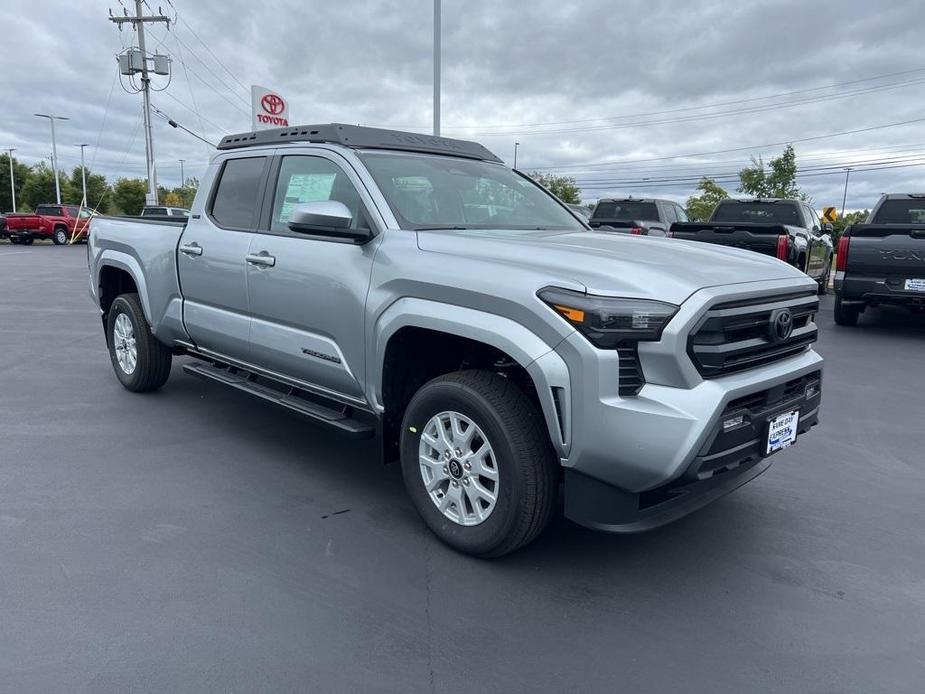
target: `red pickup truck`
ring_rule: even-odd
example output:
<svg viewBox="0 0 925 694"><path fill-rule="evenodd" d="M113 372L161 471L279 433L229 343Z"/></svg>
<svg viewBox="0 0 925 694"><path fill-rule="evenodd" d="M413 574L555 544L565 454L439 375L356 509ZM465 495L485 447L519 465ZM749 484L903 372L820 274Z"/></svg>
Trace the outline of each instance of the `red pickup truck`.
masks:
<svg viewBox="0 0 925 694"><path fill-rule="evenodd" d="M76 205L39 205L33 214L6 214L6 229L5 234L9 236L11 243L18 244L31 245L35 239L51 239L57 245L66 244L77 230L76 240L86 240L91 214L90 210Z"/></svg>

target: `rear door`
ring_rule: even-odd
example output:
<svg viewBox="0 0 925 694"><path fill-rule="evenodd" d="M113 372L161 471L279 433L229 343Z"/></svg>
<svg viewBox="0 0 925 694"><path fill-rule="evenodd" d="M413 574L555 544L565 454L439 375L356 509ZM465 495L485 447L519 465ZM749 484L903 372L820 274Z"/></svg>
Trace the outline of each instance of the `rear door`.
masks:
<svg viewBox="0 0 925 694"><path fill-rule="evenodd" d="M191 216L179 242L177 261L181 289L184 299L184 323L188 333L199 347L242 361L250 360L249 339L250 320L247 291L246 257L257 226L270 160L268 156L248 156L227 159L220 166L210 196L203 209Z"/></svg>
<svg viewBox="0 0 925 694"><path fill-rule="evenodd" d="M361 182L347 162L335 154L319 150L315 153L282 156L275 164L260 233L254 238L249 255L252 261L247 268L251 315L251 347L260 364L279 373L340 395L363 398L365 377L365 307L377 237L362 246L332 238L291 232L286 224L294 206L306 202L334 200L344 203L353 214L353 227L369 228L372 202Z"/></svg>

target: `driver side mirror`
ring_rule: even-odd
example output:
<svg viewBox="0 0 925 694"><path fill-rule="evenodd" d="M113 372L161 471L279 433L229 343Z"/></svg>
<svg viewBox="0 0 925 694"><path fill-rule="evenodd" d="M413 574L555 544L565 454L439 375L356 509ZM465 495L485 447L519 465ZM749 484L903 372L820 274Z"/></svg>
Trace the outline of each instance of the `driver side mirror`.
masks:
<svg viewBox="0 0 925 694"><path fill-rule="evenodd" d="M353 216L345 204L339 201L328 200L303 203L295 206L288 221L288 228L294 232L312 235L328 236L352 241L356 243L362 243L368 240L372 235L369 229L350 228L353 222Z"/></svg>

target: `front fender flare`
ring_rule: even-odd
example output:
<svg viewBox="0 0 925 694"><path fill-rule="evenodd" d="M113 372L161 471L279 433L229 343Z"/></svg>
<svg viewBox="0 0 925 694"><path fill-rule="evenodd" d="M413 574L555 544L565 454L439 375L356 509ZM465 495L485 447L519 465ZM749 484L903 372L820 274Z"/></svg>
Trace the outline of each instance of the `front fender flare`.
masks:
<svg viewBox="0 0 925 694"><path fill-rule="evenodd" d="M373 376L367 379L367 397L378 411L383 411L382 398L383 376L386 349L391 337L402 328L413 327L437 331L470 339L489 345L506 353L527 371L533 380L552 443L560 457L567 457L571 441L571 393L569 373L566 363L554 349L555 345L549 345L524 326L505 317L469 308L417 298L402 298L390 305L375 322L367 352L370 356L366 371Z"/></svg>

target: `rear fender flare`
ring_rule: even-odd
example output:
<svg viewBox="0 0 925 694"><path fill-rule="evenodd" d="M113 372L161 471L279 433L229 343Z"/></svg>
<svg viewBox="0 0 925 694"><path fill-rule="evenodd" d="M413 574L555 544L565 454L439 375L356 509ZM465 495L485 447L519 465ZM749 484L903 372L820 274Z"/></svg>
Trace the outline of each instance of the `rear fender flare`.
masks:
<svg viewBox="0 0 925 694"><path fill-rule="evenodd" d="M113 267L126 271L133 280L138 291L139 298L145 317L149 324L153 326L151 309L149 303L147 286L144 273L138 261L129 254L111 249L106 249L101 254L97 262L94 288L97 294L97 300L100 300L100 284L103 267Z"/></svg>

